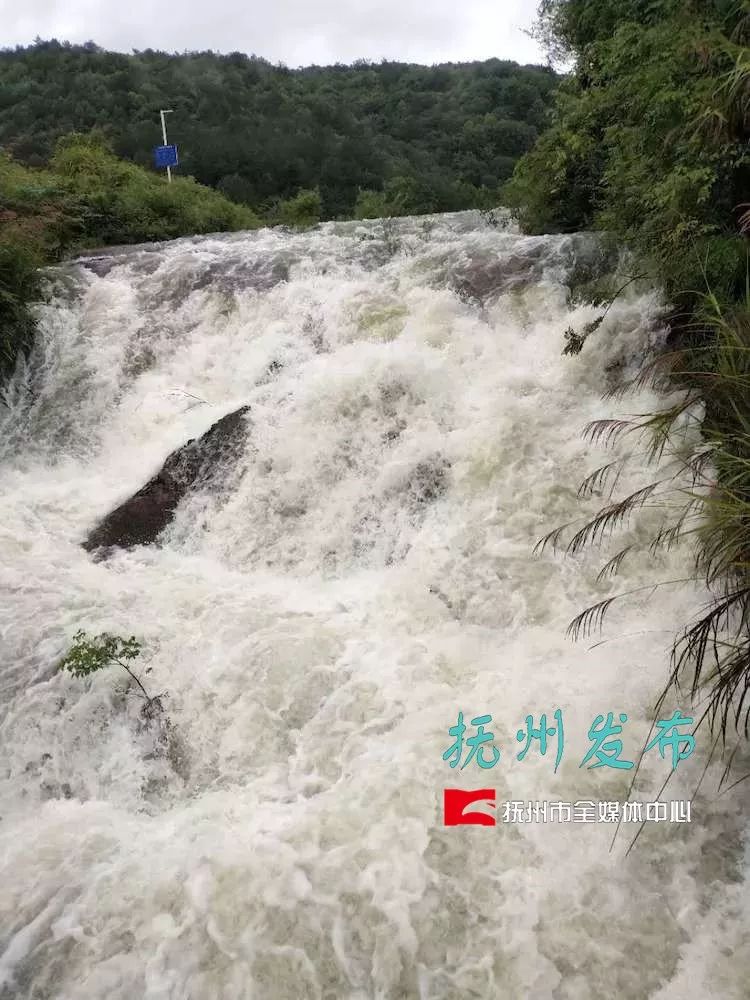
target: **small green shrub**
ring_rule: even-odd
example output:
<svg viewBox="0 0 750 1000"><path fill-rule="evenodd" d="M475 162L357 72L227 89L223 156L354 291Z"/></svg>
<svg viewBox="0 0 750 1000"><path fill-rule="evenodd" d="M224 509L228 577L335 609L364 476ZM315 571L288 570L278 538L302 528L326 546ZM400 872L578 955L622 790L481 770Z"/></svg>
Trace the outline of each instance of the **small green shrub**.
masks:
<svg viewBox="0 0 750 1000"><path fill-rule="evenodd" d="M80 629L74 636L72 646L60 664L59 669L68 671L75 677L86 677L111 665L119 665L139 687L148 707L157 700L149 695L141 681L132 671L128 664L139 657L142 651L142 645L135 637L125 638L107 633L91 636Z"/></svg>
<svg viewBox="0 0 750 1000"><path fill-rule="evenodd" d="M364 190L360 189L357 196L354 211L354 217L359 220L378 219L384 218L392 214L392 212L385 194L383 191Z"/></svg>
<svg viewBox="0 0 750 1000"><path fill-rule="evenodd" d="M301 190L293 198L281 201L278 210L280 221L285 225L297 228L305 228L313 226L320 222L322 211L322 201L320 191L316 190Z"/></svg>

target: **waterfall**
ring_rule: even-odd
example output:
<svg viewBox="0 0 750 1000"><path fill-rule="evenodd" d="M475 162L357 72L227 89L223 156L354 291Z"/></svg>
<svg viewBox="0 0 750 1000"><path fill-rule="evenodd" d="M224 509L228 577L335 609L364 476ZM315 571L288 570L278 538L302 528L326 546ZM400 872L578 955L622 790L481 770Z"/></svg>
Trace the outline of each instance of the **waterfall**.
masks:
<svg viewBox="0 0 750 1000"><path fill-rule="evenodd" d="M590 420L648 411L660 401L650 389L618 401L602 399L607 388L663 339L659 296L627 290L578 357L562 357L563 331L596 318L596 308L570 300L574 275L595 268L600 250L590 235L527 237L463 213L393 222L327 223L308 233L267 230L104 251L50 270L35 349L7 388L0 414L0 748L0 997L40 1000L420 1000L746 997L750 961L743 839L747 784L718 797L719 764L709 767L687 823L648 822L628 855L637 825L603 822L503 822L503 802L655 801L671 768L669 757L646 753L631 792L632 770L581 767L595 716L624 713L623 757L635 762L648 737L674 634L706 599L697 582L649 589L648 585L695 575L687 545L652 557L644 546L661 515L647 506L624 530L635 549L615 579L597 579L616 542L571 558L532 549L550 529L593 513L605 499L577 497L580 480L612 457L580 434ZM89 553L81 544L98 523L158 473L169 455L245 406L242 447L219 470L222 488L203 481L187 491L156 543ZM165 706L159 726L144 719L138 692L116 666L81 680L57 669L77 629L139 637L144 653L132 666ZM460 711L466 723L485 715L501 758L492 769L444 760ZM444 825L445 788L496 789L496 826ZM690 800L709 756L710 736L700 729L694 755L676 768L662 799ZM611 608L603 632L574 644L565 634L569 621L587 605L625 590L634 594ZM519 761L526 719L564 721L564 754L555 772L555 742L542 756L538 740ZM651 480L636 464L618 485L622 494ZM692 714L688 693L667 706Z"/></svg>

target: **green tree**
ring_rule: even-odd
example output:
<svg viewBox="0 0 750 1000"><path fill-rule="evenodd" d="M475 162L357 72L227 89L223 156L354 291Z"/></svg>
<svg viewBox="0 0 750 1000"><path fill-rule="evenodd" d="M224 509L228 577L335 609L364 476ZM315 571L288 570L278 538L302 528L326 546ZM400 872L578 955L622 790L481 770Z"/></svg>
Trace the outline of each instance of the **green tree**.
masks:
<svg viewBox="0 0 750 1000"><path fill-rule="evenodd" d="M319 190L301 190L293 198L282 201L279 207L279 218L283 224L294 227L307 227L317 224L320 220L322 208L321 196Z"/></svg>
<svg viewBox="0 0 750 1000"><path fill-rule="evenodd" d="M365 190L359 190L355 204L354 215L357 220L385 218L393 213L385 193L381 191Z"/></svg>

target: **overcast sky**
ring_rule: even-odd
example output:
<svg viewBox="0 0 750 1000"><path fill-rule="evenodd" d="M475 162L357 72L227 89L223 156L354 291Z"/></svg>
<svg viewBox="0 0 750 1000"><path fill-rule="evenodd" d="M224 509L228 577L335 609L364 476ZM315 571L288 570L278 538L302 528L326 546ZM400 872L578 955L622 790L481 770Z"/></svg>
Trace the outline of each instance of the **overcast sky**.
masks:
<svg viewBox="0 0 750 1000"><path fill-rule="evenodd" d="M294 66L384 58L424 63L499 57L524 63L545 61L537 45L522 32L533 22L538 0L248 0L116 0L0 0L0 46L28 44L37 36L80 42L91 40L108 49L127 52L133 49L155 48L171 51L210 49L221 52L242 51Z"/></svg>

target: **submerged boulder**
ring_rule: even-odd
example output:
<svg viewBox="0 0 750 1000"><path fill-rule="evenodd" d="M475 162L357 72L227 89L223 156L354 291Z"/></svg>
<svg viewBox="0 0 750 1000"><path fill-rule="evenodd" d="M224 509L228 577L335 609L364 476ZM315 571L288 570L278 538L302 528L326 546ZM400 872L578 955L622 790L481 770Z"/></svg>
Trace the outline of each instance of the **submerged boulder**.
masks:
<svg viewBox="0 0 750 1000"><path fill-rule="evenodd" d="M522 288L539 279L539 267L544 263L543 244L539 243L513 252L507 252L499 256L479 256L463 261L454 268L448 279L449 286L462 301L484 305L497 296L514 289Z"/></svg>
<svg viewBox="0 0 750 1000"><path fill-rule="evenodd" d="M126 548L153 543L172 520L178 505L187 492L194 487L215 488L219 486L222 473L237 459L244 445L247 434L246 412L251 408L244 406L220 419L200 438L190 440L167 458L160 472L133 496L110 513L89 534L82 544L89 551L114 547Z"/></svg>

